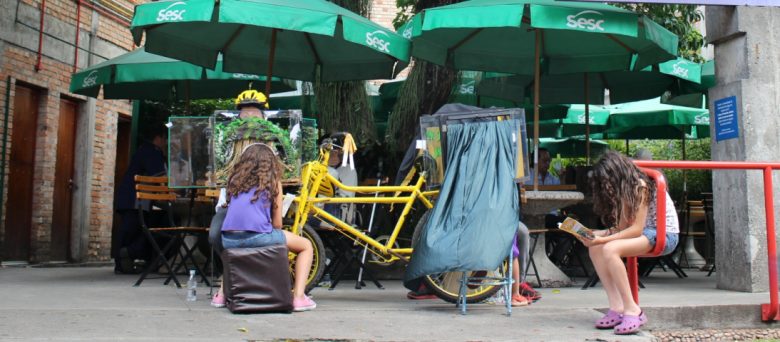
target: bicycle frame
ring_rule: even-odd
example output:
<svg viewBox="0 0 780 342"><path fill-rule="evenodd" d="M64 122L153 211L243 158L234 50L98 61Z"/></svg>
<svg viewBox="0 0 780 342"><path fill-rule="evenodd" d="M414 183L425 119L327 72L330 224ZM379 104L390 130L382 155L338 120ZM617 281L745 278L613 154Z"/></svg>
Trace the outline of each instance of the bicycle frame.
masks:
<svg viewBox="0 0 780 342"><path fill-rule="evenodd" d="M319 160L306 163L302 170L302 184L300 192L293 202L297 204L294 222L291 228L294 234L300 234L310 215L314 216L333 225L335 230L363 246L386 262L401 260L407 261L412 252L412 248L392 248L403 228L405 220L417 199L430 210L433 206L430 198L437 195L439 191L420 191L425 181L422 173L414 185L404 186L347 186L328 173L327 164L329 157L329 151L321 148ZM404 204L403 209L389 239L383 244L314 204L340 204L344 203L367 204ZM366 194L395 193L392 197L332 197L334 187L347 191ZM331 196L323 197L317 197L317 193L324 193ZM402 196L398 194L407 194Z"/></svg>

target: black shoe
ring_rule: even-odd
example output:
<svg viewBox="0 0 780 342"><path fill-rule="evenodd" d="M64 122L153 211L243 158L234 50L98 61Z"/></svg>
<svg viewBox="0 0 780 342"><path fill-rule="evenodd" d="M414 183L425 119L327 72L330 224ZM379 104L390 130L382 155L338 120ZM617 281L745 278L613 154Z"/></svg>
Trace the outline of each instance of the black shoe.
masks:
<svg viewBox="0 0 780 342"><path fill-rule="evenodd" d="M122 247L119 252L119 255L117 259L115 259L115 268L114 272L117 274L132 274L136 273L133 260L129 255L128 251L126 247Z"/></svg>

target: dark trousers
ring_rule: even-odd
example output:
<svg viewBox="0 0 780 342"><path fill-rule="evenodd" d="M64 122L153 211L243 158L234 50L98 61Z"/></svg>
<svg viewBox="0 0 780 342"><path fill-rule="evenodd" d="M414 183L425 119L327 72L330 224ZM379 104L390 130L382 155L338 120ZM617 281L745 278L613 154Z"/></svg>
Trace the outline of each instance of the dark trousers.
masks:
<svg viewBox="0 0 780 342"><path fill-rule="evenodd" d="M130 259L142 259L147 261L147 263L151 262L155 256L151 245L144 235L140 222L137 209L124 209L118 211L121 217L121 222L119 230L119 247L114 258L118 261L119 252L122 248L126 248ZM154 227L166 226L157 223L165 222L164 216L168 214L164 212L157 212L149 213L147 212L144 220ZM155 240L162 249L169 240L161 237ZM171 257L176 250L171 250L169 253Z"/></svg>
<svg viewBox="0 0 780 342"><path fill-rule="evenodd" d="M546 233L545 237L547 244L547 250L549 259L556 265L560 264L574 245L574 238L567 234L550 233ZM562 222L567 217L549 214L545 216L545 228L552 229L558 229L558 223Z"/></svg>

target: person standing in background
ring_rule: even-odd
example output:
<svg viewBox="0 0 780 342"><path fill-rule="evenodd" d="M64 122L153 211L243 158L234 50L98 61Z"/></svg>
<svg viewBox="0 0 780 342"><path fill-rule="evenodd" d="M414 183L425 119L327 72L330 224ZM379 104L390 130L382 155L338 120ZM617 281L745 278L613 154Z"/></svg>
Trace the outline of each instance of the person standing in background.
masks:
<svg viewBox="0 0 780 342"><path fill-rule="evenodd" d="M162 176L166 174L164 151L167 143L167 130L163 127L156 127L149 132L145 140L137 149L130 162L127 170L117 190L114 201L116 210L121 217L121 224L118 232L119 236L118 240L119 245L114 255L115 265L115 273L119 274L128 273L135 273L133 259L143 259L150 263L152 256L151 246L147 241L140 228L139 215L136 205L135 175L150 176Z"/></svg>

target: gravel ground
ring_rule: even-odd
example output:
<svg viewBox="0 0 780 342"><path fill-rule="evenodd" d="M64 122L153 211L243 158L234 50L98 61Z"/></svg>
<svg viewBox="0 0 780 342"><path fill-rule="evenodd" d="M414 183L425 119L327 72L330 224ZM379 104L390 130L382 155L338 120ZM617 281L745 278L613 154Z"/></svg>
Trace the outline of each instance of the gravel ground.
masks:
<svg viewBox="0 0 780 342"><path fill-rule="evenodd" d="M766 329L705 329L687 330L659 330L651 331L651 334L655 337L654 341L665 342L682 342L705 341L780 341L780 329L764 328Z"/></svg>

